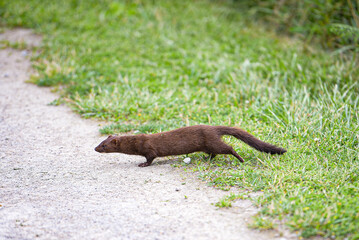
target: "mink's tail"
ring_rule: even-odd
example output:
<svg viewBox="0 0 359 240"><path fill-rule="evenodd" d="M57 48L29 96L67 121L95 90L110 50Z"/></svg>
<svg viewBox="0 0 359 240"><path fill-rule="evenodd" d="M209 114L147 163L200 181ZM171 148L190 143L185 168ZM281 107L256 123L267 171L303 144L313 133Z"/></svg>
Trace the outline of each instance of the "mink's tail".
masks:
<svg viewBox="0 0 359 240"><path fill-rule="evenodd" d="M283 148L264 142L258 139L252 135L245 131L239 128L229 127L219 126L218 128L220 136L221 135L229 135L233 136L259 151L268 153L273 154L283 154L288 151L287 150Z"/></svg>

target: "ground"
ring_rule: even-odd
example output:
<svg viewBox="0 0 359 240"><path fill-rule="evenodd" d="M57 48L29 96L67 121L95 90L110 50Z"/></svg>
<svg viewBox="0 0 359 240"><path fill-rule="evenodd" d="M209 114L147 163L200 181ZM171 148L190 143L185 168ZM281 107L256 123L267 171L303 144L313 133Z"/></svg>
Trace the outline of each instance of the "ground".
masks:
<svg viewBox="0 0 359 240"><path fill-rule="evenodd" d="M146 159L119 154L100 154L94 151L94 147L106 137L100 135L98 130L101 123L81 118L65 106L53 106L48 104L59 97L48 89L38 87L27 82L32 72L29 58L30 51L6 48L0 51L0 182L0 239L257 239L294 239L295 237L282 229L278 231L260 231L247 228L247 223L257 210L249 200L238 200L231 209L217 209L214 205L221 197L228 193L208 186L198 180L194 174L184 172L171 166L172 160L157 161L150 167L140 169L137 165ZM0 39L7 39L11 41L27 41L29 46L41 44L41 38L27 30L17 29L0 34Z"/></svg>

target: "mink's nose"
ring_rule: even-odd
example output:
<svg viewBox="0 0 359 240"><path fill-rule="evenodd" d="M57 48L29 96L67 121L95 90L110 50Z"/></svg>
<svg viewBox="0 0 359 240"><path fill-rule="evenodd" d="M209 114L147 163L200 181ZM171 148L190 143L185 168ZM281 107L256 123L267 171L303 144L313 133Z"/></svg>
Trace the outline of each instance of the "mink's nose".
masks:
<svg viewBox="0 0 359 240"><path fill-rule="evenodd" d="M100 147L98 145L94 150L98 152L101 152Z"/></svg>

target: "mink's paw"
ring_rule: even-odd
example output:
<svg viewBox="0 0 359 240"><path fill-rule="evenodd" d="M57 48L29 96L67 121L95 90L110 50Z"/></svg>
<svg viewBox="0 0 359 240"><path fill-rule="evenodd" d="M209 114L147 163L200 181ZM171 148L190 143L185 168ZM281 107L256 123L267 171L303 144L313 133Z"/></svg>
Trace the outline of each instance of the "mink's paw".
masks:
<svg viewBox="0 0 359 240"><path fill-rule="evenodd" d="M147 167L151 165L147 162L145 162L138 165L140 167Z"/></svg>

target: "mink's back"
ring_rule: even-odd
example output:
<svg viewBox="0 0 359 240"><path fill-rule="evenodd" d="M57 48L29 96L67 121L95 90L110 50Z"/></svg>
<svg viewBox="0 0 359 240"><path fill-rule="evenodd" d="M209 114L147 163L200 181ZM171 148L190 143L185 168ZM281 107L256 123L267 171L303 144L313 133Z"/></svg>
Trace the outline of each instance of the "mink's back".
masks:
<svg viewBox="0 0 359 240"><path fill-rule="evenodd" d="M215 130L215 126L196 125L173 130L167 132L159 133L148 135L148 142L150 146L154 148L158 156L178 155L190 153L195 152L207 152L208 146L218 139L218 135Z"/></svg>

